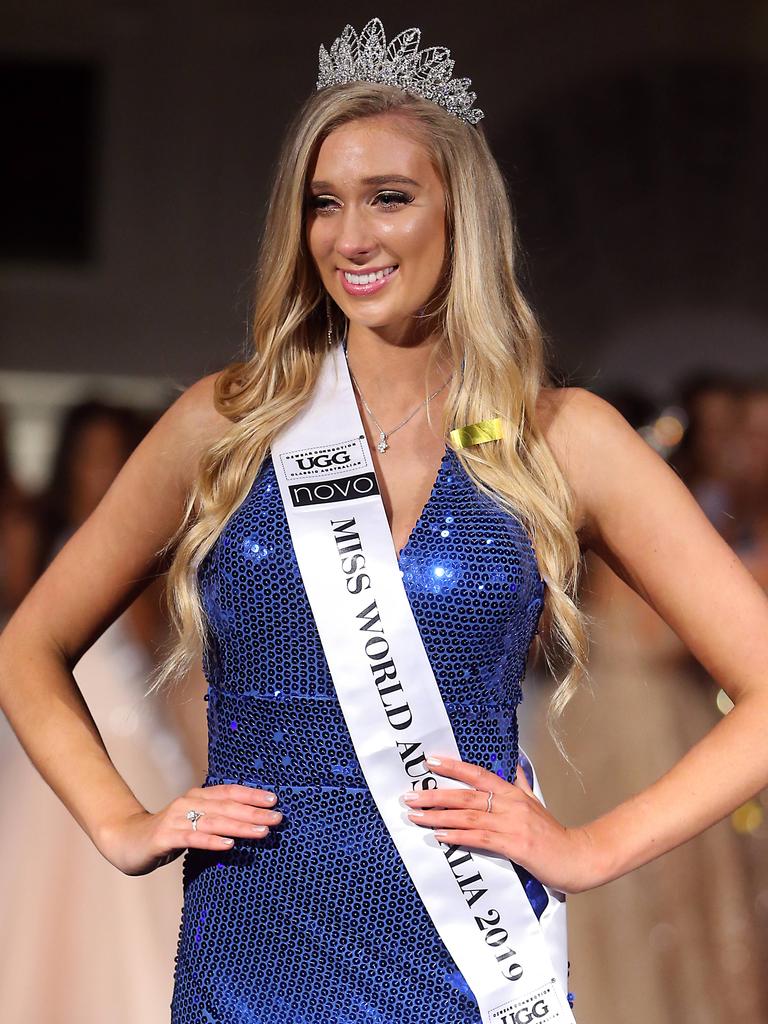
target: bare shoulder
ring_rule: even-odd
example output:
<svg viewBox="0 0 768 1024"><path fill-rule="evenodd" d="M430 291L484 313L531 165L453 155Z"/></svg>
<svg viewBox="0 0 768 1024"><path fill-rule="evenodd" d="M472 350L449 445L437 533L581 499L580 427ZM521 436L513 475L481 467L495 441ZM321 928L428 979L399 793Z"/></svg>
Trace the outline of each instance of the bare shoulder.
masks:
<svg viewBox="0 0 768 1024"><path fill-rule="evenodd" d="M585 441L605 431L623 433L632 429L621 414L606 400L581 387L543 387L540 392L537 410L540 426L553 450L557 447L568 447L568 442L577 439Z"/></svg>
<svg viewBox="0 0 768 1024"><path fill-rule="evenodd" d="M579 535L582 550L591 549L668 623L703 667L737 702L741 693L763 691L768 679L768 651L762 639L768 634L768 602L761 588L738 556L716 530L682 479L611 404L581 388L547 389L540 400L540 428L575 495L581 517Z"/></svg>
<svg viewBox="0 0 768 1024"><path fill-rule="evenodd" d="M232 427L232 422L216 409L215 394L216 383L220 375L220 370L198 379L183 391L161 418L155 428L161 436L156 439L164 452L167 446L172 446L177 471L189 482L196 472L200 457Z"/></svg>
<svg viewBox="0 0 768 1024"><path fill-rule="evenodd" d="M600 477L621 467L628 468L634 457L647 448L627 421L610 403L584 388L576 387L547 387L541 389L537 407L537 416L539 427L573 494L577 532L587 537L594 511L593 500Z"/></svg>

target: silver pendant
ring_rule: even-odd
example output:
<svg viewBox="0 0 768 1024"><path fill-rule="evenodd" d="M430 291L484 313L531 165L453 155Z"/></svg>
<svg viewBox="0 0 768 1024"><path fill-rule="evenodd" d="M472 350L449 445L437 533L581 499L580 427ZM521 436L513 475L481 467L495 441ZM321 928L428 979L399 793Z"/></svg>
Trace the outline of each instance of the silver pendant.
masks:
<svg viewBox="0 0 768 1024"><path fill-rule="evenodd" d="M387 437L386 433L382 431L380 434L380 439L376 446L378 451L382 453L386 451L389 446L387 442Z"/></svg>

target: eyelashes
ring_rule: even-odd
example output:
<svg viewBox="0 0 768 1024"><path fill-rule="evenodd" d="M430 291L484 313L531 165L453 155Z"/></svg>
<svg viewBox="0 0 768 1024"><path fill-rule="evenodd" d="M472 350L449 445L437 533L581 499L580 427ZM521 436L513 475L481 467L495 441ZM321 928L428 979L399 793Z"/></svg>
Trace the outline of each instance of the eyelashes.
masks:
<svg viewBox="0 0 768 1024"><path fill-rule="evenodd" d="M413 201L414 196L409 193L389 190L378 193L373 202L377 204L379 200L387 200L379 204L382 209L389 210L399 209ZM329 197L321 196L311 196L309 202L310 207L318 213L328 213L332 211L332 205L335 201Z"/></svg>

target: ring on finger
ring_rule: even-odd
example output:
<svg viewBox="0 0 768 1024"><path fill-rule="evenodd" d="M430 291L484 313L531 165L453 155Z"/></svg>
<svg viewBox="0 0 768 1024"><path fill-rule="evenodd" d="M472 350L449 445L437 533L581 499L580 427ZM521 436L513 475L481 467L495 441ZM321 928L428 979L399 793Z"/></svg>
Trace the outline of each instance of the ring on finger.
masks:
<svg viewBox="0 0 768 1024"><path fill-rule="evenodd" d="M487 795L487 802L486 813L492 813L492 807L493 793L489 792Z"/></svg>
<svg viewBox="0 0 768 1024"><path fill-rule="evenodd" d="M186 812L185 817L192 822L192 830L197 832L197 823L198 819L204 816L205 812L191 809Z"/></svg>

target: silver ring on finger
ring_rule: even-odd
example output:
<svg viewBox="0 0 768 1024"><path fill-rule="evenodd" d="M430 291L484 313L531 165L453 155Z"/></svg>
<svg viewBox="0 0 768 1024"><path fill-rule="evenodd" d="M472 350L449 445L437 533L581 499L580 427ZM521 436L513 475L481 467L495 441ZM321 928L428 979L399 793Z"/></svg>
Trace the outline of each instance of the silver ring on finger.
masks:
<svg viewBox="0 0 768 1024"><path fill-rule="evenodd" d="M493 793L489 792L487 795L487 803L486 812L491 814L492 808Z"/></svg>
<svg viewBox="0 0 768 1024"><path fill-rule="evenodd" d="M198 819L205 815L205 811L198 811L190 809L186 813L186 818L192 822L192 830L197 832L197 823Z"/></svg>

